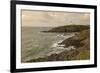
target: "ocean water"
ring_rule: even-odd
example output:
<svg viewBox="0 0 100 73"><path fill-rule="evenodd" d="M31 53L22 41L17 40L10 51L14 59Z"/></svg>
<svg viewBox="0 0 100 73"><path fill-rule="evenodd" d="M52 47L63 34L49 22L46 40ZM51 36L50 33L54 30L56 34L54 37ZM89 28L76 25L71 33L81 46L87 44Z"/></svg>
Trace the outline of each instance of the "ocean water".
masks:
<svg viewBox="0 0 100 73"><path fill-rule="evenodd" d="M58 43L62 42L63 40L73 36L75 34L71 33L66 33L66 35L63 34L65 33L46 33L41 31L46 31L52 28L48 27L22 27L22 31L21 34L22 32L21 41L22 39L21 46L21 61L24 62L31 59L36 58L42 57L50 55L54 53L59 53L69 48L64 48L63 46L65 45L60 45L59 47Z"/></svg>

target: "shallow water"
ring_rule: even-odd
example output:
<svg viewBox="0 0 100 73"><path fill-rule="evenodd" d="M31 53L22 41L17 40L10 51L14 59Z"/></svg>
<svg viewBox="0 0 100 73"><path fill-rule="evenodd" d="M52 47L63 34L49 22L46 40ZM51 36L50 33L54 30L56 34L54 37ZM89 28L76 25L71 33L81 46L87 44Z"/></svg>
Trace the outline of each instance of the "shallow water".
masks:
<svg viewBox="0 0 100 73"><path fill-rule="evenodd" d="M45 33L40 31L46 31L52 28L46 27L22 27L22 44L21 48L22 46L21 54L21 58L22 62L35 58L41 57L49 55L53 53L59 53L67 49L63 48L63 45L58 46L60 45L56 44L59 43L65 39L66 39L73 36L75 34L71 33L65 33L67 34L63 36L64 33Z"/></svg>

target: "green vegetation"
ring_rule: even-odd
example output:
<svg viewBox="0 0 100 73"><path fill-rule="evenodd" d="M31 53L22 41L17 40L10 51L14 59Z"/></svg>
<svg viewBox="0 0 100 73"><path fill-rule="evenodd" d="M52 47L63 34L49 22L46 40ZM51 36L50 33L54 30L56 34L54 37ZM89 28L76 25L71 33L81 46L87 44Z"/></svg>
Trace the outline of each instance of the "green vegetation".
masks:
<svg viewBox="0 0 100 73"><path fill-rule="evenodd" d="M33 59L26 61L27 63L30 62L38 62L53 61L63 61L67 60L65 61L76 60L85 60L90 59L90 31L89 26L79 25L70 25L66 26L63 26L54 28L49 31L52 32L50 31L54 32L75 32L75 36L71 37L67 39L66 39L60 43L58 44L64 44L65 46L64 47L74 46L76 49L67 50L62 52L58 54L55 53L50 55L50 56L43 57L35 59ZM66 31L65 30L66 28Z"/></svg>
<svg viewBox="0 0 100 73"><path fill-rule="evenodd" d="M90 50L84 50L80 52L74 59L81 60L90 59Z"/></svg>

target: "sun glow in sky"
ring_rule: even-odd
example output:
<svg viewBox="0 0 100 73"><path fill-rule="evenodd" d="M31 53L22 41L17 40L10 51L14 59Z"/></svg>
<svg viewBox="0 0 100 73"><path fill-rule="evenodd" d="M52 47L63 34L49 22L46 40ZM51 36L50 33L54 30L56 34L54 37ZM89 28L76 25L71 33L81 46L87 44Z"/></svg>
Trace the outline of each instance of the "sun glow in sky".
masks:
<svg viewBox="0 0 100 73"><path fill-rule="evenodd" d="M26 10L22 10L22 16L21 14L22 20L22 26L26 26L39 27L51 27L60 26L74 24L78 24L85 25L90 24L90 13L82 12L57 12L51 11L53 12L49 11L38 11Z"/></svg>

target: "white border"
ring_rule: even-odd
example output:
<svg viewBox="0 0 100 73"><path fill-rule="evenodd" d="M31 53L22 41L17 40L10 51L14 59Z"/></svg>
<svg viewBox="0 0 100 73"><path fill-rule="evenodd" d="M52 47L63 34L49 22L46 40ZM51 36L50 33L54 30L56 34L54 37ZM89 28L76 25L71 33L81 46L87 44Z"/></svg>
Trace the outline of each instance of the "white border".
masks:
<svg viewBox="0 0 100 73"><path fill-rule="evenodd" d="M16 5L16 68L18 69L22 68L20 69L25 68L32 68L47 67L62 66L66 66L79 65L94 64L94 10L92 9L79 8L75 8L61 7L57 7L43 6L28 5ZM91 42L90 43L90 50L91 48L90 52L91 56L90 54L90 60L75 61L67 61L53 62L46 62L32 63L21 63L21 9L35 10L39 10L54 11L61 11L76 12L89 12L90 14L90 29L91 27L90 35L91 33L90 38Z"/></svg>

